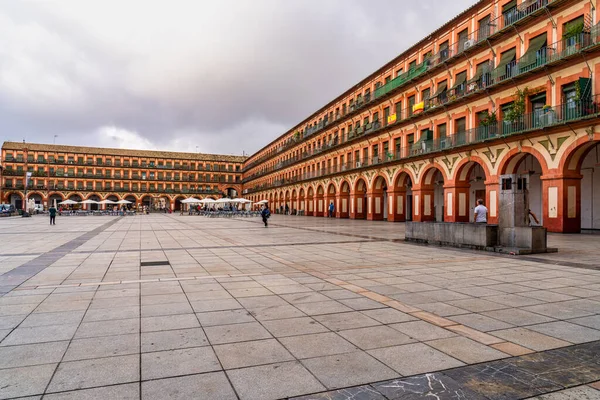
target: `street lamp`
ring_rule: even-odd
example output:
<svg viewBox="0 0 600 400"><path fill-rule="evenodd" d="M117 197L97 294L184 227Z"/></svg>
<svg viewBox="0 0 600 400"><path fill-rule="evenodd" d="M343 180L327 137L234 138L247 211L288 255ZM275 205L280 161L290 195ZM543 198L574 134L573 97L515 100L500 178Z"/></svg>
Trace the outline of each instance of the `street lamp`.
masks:
<svg viewBox="0 0 600 400"><path fill-rule="evenodd" d="M54 135L53 144L55 144L56 139L58 136L59 135Z"/></svg>

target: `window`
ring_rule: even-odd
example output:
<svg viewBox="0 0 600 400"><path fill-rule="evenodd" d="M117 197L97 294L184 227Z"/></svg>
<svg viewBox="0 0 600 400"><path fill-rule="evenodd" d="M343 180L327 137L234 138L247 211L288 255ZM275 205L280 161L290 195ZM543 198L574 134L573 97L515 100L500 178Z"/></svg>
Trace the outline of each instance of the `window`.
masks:
<svg viewBox="0 0 600 400"><path fill-rule="evenodd" d="M483 18L478 21L478 26L477 41L481 41L486 39L486 38L490 36L491 33L490 28L490 21L491 17L492 16L488 15L487 16Z"/></svg>
<svg viewBox="0 0 600 400"><path fill-rule="evenodd" d="M574 46L577 42L581 40L581 34L584 29L584 16L579 17L574 19L570 21L565 23L562 30L563 34L563 38L565 41L566 46Z"/></svg>
<svg viewBox="0 0 600 400"><path fill-rule="evenodd" d="M502 6L502 13L504 22L504 26L506 26L510 25L520 18L518 17L517 6L517 0L512 0Z"/></svg>
<svg viewBox="0 0 600 400"><path fill-rule="evenodd" d="M402 119L402 103L401 101L397 101L394 106L395 120L397 121Z"/></svg>
<svg viewBox="0 0 600 400"><path fill-rule="evenodd" d="M389 75L385 77L384 80L384 81L386 84L391 81L391 75Z"/></svg>
<svg viewBox="0 0 600 400"><path fill-rule="evenodd" d="M446 123L442 123L444 124L439 124L437 127L437 136L439 139L443 139L446 138Z"/></svg>
<svg viewBox="0 0 600 400"><path fill-rule="evenodd" d="M464 117L455 120L455 133L461 133L466 131L466 118Z"/></svg>
<svg viewBox="0 0 600 400"><path fill-rule="evenodd" d="M376 145L373 145L373 157L378 157L379 155L379 148L378 144L374 144Z"/></svg>
<svg viewBox="0 0 600 400"><path fill-rule="evenodd" d="M408 98L408 115L411 116L413 115L413 107L415 104L415 96L413 95Z"/></svg>
<svg viewBox="0 0 600 400"><path fill-rule="evenodd" d="M449 42L447 39L446 41L440 44L439 50L440 62L442 62L449 58L450 54L449 53Z"/></svg>
<svg viewBox="0 0 600 400"><path fill-rule="evenodd" d="M412 70L416 69L417 62L418 61L414 60L413 61L409 63L409 68L407 69Z"/></svg>
<svg viewBox="0 0 600 400"><path fill-rule="evenodd" d="M493 74L492 73L492 77L497 83L511 77L513 69L516 70L515 65L516 48L511 48L513 49L508 50L501 54L500 61Z"/></svg>
<svg viewBox="0 0 600 400"><path fill-rule="evenodd" d="M396 73L396 77L400 76L403 72L403 69L401 68L397 70Z"/></svg>
<svg viewBox="0 0 600 400"><path fill-rule="evenodd" d="M425 101L429 99L430 97L430 88L426 88L428 89L424 89L421 93L421 97L422 101Z"/></svg>
<svg viewBox="0 0 600 400"><path fill-rule="evenodd" d="M465 47L465 43L467 42L468 38L468 29L464 29L463 31L459 32L458 37L458 52L462 52L463 51Z"/></svg>
<svg viewBox="0 0 600 400"><path fill-rule="evenodd" d="M388 118L390 114L390 110L389 107L385 107L384 109L383 122L384 126L387 126L388 122Z"/></svg>

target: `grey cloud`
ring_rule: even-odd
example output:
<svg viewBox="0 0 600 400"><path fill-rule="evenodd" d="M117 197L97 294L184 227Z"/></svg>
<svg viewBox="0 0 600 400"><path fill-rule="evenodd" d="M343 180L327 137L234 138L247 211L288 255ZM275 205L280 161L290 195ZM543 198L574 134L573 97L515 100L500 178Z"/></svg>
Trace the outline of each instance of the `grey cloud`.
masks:
<svg viewBox="0 0 600 400"><path fill-rule="evenodd" d="M136 140L121 141L103 136L106 127L116 127L137 137L139 143L151 143L158 148L189 150L198 146L201 151L237 154L254 152L470 5L474 0L424 0L419 2L404 0L325 0L272 0L201 2L178 0L170 2L103 1L104 6L81 7L81 2L57 1L44 3L25 1L10 3L0 11L0 94L0 117L4 139L49 142L58 133L60 143L98 145L136 146Z"/></svg>

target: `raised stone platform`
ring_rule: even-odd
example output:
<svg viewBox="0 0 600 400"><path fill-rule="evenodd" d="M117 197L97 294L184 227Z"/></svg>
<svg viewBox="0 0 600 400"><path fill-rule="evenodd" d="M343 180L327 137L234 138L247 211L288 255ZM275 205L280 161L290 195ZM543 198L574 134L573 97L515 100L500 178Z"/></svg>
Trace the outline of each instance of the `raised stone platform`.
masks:
<svg viewBox="0 0 600 400"><path fill-rule="evenodd" d="M530 254L552 252L558 251L547 247L546 236L546 229L542 227L521 227L509 229L500 229L498 225L448 222L406 222L405 240L411 242L424 243L436 245L515 254ZM504 246L503 243L515 243L515 246Z"/></svg>

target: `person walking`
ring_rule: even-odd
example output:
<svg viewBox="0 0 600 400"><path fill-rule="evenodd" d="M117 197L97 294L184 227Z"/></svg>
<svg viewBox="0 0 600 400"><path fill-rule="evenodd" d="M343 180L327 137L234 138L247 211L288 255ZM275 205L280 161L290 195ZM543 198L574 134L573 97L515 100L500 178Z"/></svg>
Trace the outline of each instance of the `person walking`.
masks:
<svg viewBox="0 0 600 400"><path fill-rule="evenodd" d="M262 220L264 224L265 227L268 227L268 219L270 216L270 211L267 204L265 204L265 206L261 212Z"/></svg>
<svg viewBox="0 0 600 400"><path fill-rule="evenodd" d="M478 198L477 203L478 203L477 207L475 207L474 211L475 223L487 223L487 218L488 210L483 204L483 200Z"/></svg>
<svg viewBox="0 0 600 400"><path fill-rule="evenodd" d="M57 210L53 205L49 208L50 222L51 225L55 225L55 219L57 211Z"/></svg>
<svg viewBox="0 0 600 400"><path fill-rule="evenodd" d="M331 201L328 208L329 213L329 217L332 218L334 217L335 206L333 201Z"/></svg>

